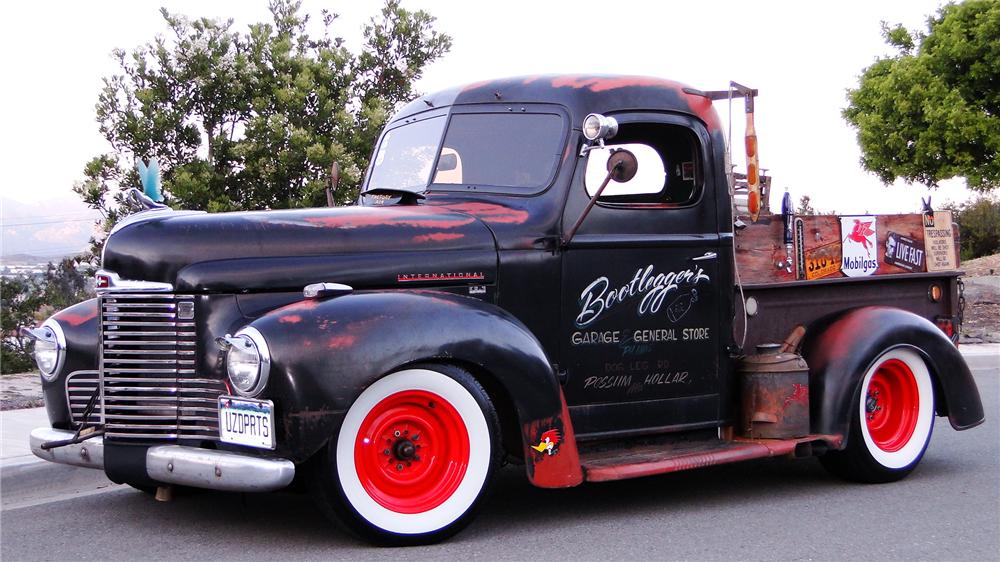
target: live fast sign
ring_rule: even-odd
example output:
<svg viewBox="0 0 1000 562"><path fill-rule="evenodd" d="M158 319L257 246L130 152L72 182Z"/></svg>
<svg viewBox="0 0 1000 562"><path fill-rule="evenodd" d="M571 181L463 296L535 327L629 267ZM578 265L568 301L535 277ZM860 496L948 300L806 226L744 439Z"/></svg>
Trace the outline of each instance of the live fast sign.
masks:
<svg viewBox="0 0 1000 562"><path fill-rule="evenodd" d="M895 232L888 232L885 245L885 262L890 264L912 272L920 272L924 271L925 261L925 251L922 244L911 238Z"/></svg>

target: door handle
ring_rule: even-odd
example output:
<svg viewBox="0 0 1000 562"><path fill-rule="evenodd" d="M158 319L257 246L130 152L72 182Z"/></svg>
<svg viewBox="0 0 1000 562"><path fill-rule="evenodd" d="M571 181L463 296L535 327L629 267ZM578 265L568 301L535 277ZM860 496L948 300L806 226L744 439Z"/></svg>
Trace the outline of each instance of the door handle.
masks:
<svg viewBox="0 0 1000 562"><path fill-rule="evenodd" d="M691 258L690 257L691 261L699 261L712 260L717 258L717 253L709 251L700 256Z"/></svg>

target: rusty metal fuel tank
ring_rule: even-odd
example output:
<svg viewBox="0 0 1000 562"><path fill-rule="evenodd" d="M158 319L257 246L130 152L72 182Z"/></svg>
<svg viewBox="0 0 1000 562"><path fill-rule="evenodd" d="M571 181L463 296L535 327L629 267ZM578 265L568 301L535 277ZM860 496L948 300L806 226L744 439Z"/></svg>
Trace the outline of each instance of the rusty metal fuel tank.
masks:
<svg viewBox="0 0 1000 562"><path fill-rule="evenodd" d="M762 344L757 346L755 354L744 357L740 364L739 371L741 382L741 406L740 425L737 431L742 437L784 439L806 436L809 432L809 407L808 366L803 357L795 353L781 352L780 344Z"/></svg>

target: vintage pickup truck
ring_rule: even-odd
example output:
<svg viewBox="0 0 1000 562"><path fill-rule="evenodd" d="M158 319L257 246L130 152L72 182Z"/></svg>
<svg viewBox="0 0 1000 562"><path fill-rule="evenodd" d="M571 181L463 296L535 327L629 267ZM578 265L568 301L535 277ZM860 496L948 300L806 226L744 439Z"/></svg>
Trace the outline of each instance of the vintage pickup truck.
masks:
<svg viewBox="0 0 1000 562"><path fill-rule="evenodd" d="M96 281L98 298L69 307L31 330L51 424L30 435L34 454L50 461L103 469L111 480L169 497L172 485L249 492L307 484L323 509L353 532L377 543L414 544L442 540L464 527L481 505L502 460L521 462L532 485L554 489L772 456L816 457L836 475L863 482L897 481L915 468L928 445L935 416L946 416L957 431L975 427L985 419L977 387L955 344L962 313L953 226L947 212L884 216L796 216L767 210L767 179L759 174L752 104L756 91L737 85L711 93L653 77L540 76L480 83L420 97L393 116L378 141L356 206L215 214L148 208L117 224L107 241ZM714 101L746 102L748 169L735 175Z"/></svg>

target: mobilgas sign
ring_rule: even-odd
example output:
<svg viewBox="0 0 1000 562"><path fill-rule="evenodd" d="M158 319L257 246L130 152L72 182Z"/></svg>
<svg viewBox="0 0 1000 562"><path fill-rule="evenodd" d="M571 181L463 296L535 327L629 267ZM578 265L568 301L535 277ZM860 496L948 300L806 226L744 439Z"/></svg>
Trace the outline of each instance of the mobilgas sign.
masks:
<svg viewBox="0 0 1000 562"><path fill-rule="evenodd" d="M841 224L842 255L841 260L841 271L848 277L872 276L878 268L878 254L875 216L845 216L840 218Z"/></svg>

